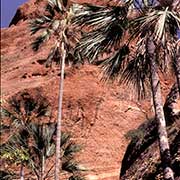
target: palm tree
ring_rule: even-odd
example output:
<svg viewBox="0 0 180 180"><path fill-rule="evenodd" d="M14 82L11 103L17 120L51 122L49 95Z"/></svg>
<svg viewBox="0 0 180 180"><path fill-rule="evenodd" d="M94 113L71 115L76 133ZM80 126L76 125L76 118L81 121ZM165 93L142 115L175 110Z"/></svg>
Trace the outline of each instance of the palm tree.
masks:
<svg viewBox="0 0 180 180"><path fill-rule="evenodd" d="M176 73L178 86L179 90L179 95L180 93L180 39L177 43L177 48L176 46L177 50L177 57L176 55L174 61L175 59L175 61L174 65L175 63Z"/></svg>
<svg viewBox="0 0 180 180"><path fill-rule="evenodd" d="M56 151L55 144L55 139L57 128L57 123L37 124L33 123L29 125L28 129L32 137L33 143L31 141L31 143L28 148L29 150L30 156L33 162L33 164L32 168L37 177L38 180L43 180L48 179L53 176L53 173L51 173L54 168L54 162L49 168L48 163L49 165L48 159L49 159L55 155L55 149ZM80 172L83 170L77 162L75 162L74 158L74 154L80 151L80 146L77 145L71 141L71 138L69 134L62 132L61 141L61 151L60 153L62 161L62 170L69 174L69 177L75 177L74 173L77 173L79 178L83 179L81 176Z"/></svg>
<svg viewBox="0 0 180 180"><path fill-rule="evenodd" d="M27 134L25 131L21 131L20 133L12 135L6 143L2 144L1 145L1 151L0 153L1 159L7 161L7 162L12 164L13 163L17 165L20 165L20 170L19 177L20 175L20 180L24 180L25 179L24 172L24 167L29 163L30 157L28 153L27 144Z"/></svg>
<svg viewBox="0 0 180 180"><path fill-rule="evenodd" d="M1 113L2 121L1 125L4 125L4 127L1 131L5 128L7 129L10 134L10 136L18 131L27 130L27 125L34 121L40 121L41 118L49 118L46 120L50 121L51 111L50 104L48 100L37 92L33 92L36 94L34 95L33 95L27 91L25 90L26 91L19 92L17 93L13 96L6 102L1 105ZM10 120L8 124L6 123L8 119Z"/></svg>
<svg viewBox="0 0 180 180"><path fill-rule="evenodd" d="M20 165L20 179L24 180L24 176L28 174L24 172L24 166L31 170L38 180L42 180L49 179L49 177L52 177L52 172L54 168L54 163L52 163L53 158L55 154L55 146L56 142L55 139L57 132L57 124L48 122L49 123L43 123L40 121L44 121L46 117L50 118L50 105L47 99L38 94L32 96L26 91L15 94L8 102L10 104L2 104L1 111L2 123L5 123L4 126L1 127L1 134L5 130L5 134L9 136L3 144L0 144L0 155L1 159L6 161L12 164L16 164ZM62 161L62 170L69 174L69 178L73 179L82 180L83 179L80 173L83 169L74 159L74 154L80 151L80 146L76 145L71 139L70 135L63 132L61 138L61 150L60 154ZM6 123L9 118L10 123ZM47 165L51 162L51 166Z"/></svg>
<svg viewBox="0 0 180 180"><path fill-rule="evenodd" d="M38 94L37 93L34 97L27 92L27 91L23 91L16 94L8 100L8 103L1 106L1 114L2 120L1 125L3 124L5 125L1 127L1 135L3 132L3 130L7 130L5 134L8 134L8 139L9 139L8 143L5 143L6 146L0 146L4 148L5 147L4 155L7 159L14 160L15 163L20 164L21 164L20 173L20 179L24 180L24 167L26 163L27 163L29 159L28 148L27 139L29 136L28 127L30 123L43 117L43 118L51 116L50 115L50 108L49 103L47 99ZM10 121L7 125L6 123L9 118Z"/></svg>
<svg viewBox="0 0 180 180"><path fill-rule="evenodd" d="M65 61L68 60L72 59L74 53L73 50L72 45L73 47L72 42L75 43L78 41L78 35L77 35L75 30L71 28L71 19L73 15L73 14L76 10L76 5L69 7L68 5L68 1L66 0L49 0L46 8L45 15L42 16L32 21L30 26L32 35L39 31L43 32L42 33L32 44L33 49L36 51L38 50L41 44L50 39L50 37L54 36L56 37L54 45L51 50L48 57L47 56L46 66L52 65L53 60L60 62L61 66L61 75L60 80L59 97L58 106L57 129L56 152L55 180L58 180L59 178L60 160L60 148L61 132L62 110L63 93L64 79L64 75Z"/></svg>
<svg viewBox="0 0 180 180"><path fill-rule="evenodd" d="M56 136L56 129L57 125L54 123L40 124L34 123L30 123L27 127L27 131L24 130L12 135L7 142L1 145L1 152L0 154L2 159L12 164L20 164L20 179L24 180L25 173L24 172L24 167L29 168L32 172L30 175L32 179L32 173L36 176L36 179L41 180L45 180L51 178L53 175L54 163L49 164L52 162L52 158L55 154L55 140L54 136ZM75 143L71 141L71 136L63 132L61 138L61 148L62 170L67 174L68 172L68 179L84 180L80 172L84 170L74 159L74 155L80 151L80 146L76 145ZM28 177L28 174L25 175Z"/></svg>
<svg viewBox="0 0 180 180"><path fill-rule="evenodd" d="M75 17L74 22L82 26L89 26L90 32L85 32L77 48L81 53L81 57L88 58L91 63L95 62L99 64L103 71L103 80L116 80L120 83L132 83L138 91L138 97L140 98L145 96L146 90L150 83L154 103L155 115L158 125L159 143L164 175L164 179L174 180L173 171L171 168L171 160L164 113L163 108L160 81L158 71L167 72L170 64L176 63L176 68L178 71L179 65L176 60L176 53L175 46L177 39L177 29L180 28L180 14L178 1L142 1L142 4L138 1L134 2L130 0L121 3L117 6L108 7L87 5L81 6L81 10ZM100 61L98 55L106 51L113 51L109 56L109 57ZM136 14L131 15L134 11Z"/></svg>

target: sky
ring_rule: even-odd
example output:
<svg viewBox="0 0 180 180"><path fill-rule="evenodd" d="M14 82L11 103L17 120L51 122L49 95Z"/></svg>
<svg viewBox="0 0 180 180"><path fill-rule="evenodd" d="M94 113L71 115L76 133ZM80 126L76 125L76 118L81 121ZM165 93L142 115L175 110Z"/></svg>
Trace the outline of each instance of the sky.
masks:
<svg viewBox="0 0 180 180"><path fill-rule="evenodd" d="M8 26L15 14L18 7L22 4L26 2L28 0L0 0L1 2L1 28L4 27L8 27Z"/></svg>

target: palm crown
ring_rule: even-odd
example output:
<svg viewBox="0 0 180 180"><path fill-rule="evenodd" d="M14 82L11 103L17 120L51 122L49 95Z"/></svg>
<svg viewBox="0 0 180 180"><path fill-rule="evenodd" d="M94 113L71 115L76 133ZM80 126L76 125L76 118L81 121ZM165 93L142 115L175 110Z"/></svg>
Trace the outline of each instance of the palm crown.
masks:
<svg viewBox="0 0 180 180"><path fill-rule="evenodd" d="M85 5L81 7L81 9L74 19L74 22L82 26L88 26L92 27L90 32L85 33L77 47L83 58L88 58L90 62L97 61L99 56L98 55L108 50L113 50L109 58L103 59L100 63L104 73L103 78L106 80L111 79L115 79L120 82L133 83L138 91L139 97L143 97L145 94L146 80L149 76L149 63L147 51L148 42L148 38L151 37L155 43L156 47L157 61L161 69L165 71L170 64L172 63L176 53L175 48L177 40L177 31L180 27L180 4L176 1L167 1L166 3L163 1L143 1L141 2L129 0L119 6L109 7ZM135 15L131 16L131 11L135 11Z"/></svg>
<svg viewBox="0 0 180 180"><path fill-rule="evenodd" d="M74 13L76 12L77 6L76 4L70 7L67 6L67 1L63 0L64 1L56 0L48 0L48 3L45 9L44 15L41 16L31 21L30 24L31 35L38 33L36 32L40 32L40 35L33 41L32 45L33 51L37 51L43 43L50 40L50 39L54 41L53 45L47 58L46 65L46 66L50 66L51 65L53 61L60 62L62 59L63 50L61 48L61 42L65 43L66 56L66 60L70 61L73 57L74 51L73 52L73 47L78 40L79 36L77 32L75 31L74 30L71 24L71 20Z"/></svg>
<svg viewBox="0 0 180 180"><path fill-rule="evenodd" d="M103 79L107 80L111 79L116 80L121 83L124 82L133 84L138 92L138 97L140 98L145 97L145 95L147 84L151 84L151 89L155 113L155 117L158 123L158 132L161 158L164 175L164 179L170 180L174 180L174 175L173 170L171 167L171 159L170 150L166 128L165 116L163 110L163 104L161 92L160 79L158 73L159 69L166 73L170 64L175 64L175 70L180 90L180 62L179 62L176 50L177 40L177 30L180 29L180 5L179 0L155 1L151 0L145 1L138 1L128 0L126 1L120 1L119 6L105 7L98 7L86 5L81 7L81 9L73 21L82 26L87 25L91 27L89 32L85 33L77 47L83 58L88 58L90 62L98 61L103 71ZM109 55L109 57L99 61L98 54L105 52L105 50L112 51ZM135 14L131 14L134 10Z"/></svg>
<svg viewBox="0 0 180 180"><path fill-rule="evenodd" d="M6 129L6 135L9 135L5 143L0 144L0 150L1 148L0 156L2 160L9 164L14 164L18 165L21 164L29 169L30 169L30 175L36 176L36 179L48 179L53 176L54 164L53 157L55 154L55 143L57 127L57 123L44 123L39 120L45 121L46 117L50 118L50 105L47 99L38 94L34 97L27 92L20 92L13 96L8 102L7 108L2 107L2 118L3 122L6 118L10 119L10 125L5 128L1 127L1 132ZM62 132L60 148L60 157L62 161L62 174L66 174L67 179L76 180L83 180L81 173L85 169L76 161L75 160L74 155L81 150L80 146L74 143L71 139L71 137L68 133ZM17 176L15 172L13 176Z"/></svg>

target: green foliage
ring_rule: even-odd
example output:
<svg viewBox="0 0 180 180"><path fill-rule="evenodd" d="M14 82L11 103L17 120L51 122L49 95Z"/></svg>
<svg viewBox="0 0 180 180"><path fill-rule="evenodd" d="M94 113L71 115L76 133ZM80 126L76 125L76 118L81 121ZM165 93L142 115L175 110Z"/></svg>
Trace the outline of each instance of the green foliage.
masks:
<svg viewBox="0 0 180 180"><path fill-rule="evenodd" d="M75 60L74 51L74 45L78 42L79 36L76 32L71 22L72 18L73 17L76 10L77 5L69 7L67 6L69 1L65 0L49 0L47 6L46 6L44 11L44 15L38 17L30 22L30 25L31 35L37 34L35 33L40 32L40 35L36 38L32 44L32 47L34 51L35 51L39 50L40 46L51 39L54 41L53 45L50 50L49 54L47 58L47 62L45 63L47 67L51 66L54 61L60 63L62 59L62 52L63 54L61 47L62 41L65 45L66 55L66 59L68 62L73 61L72 64ZM56 38L51 38L51 37L55 37Z"/></svg>
<svg viewBox="0 0 180 180"><path fill-rule="evenodd" d="M79 176L71 176L70 178L69 176L69 180L83 180L85 179Z"/></svg>
<svg viewBox="0 0 180 180"><path fill-rule="evenodd" d="M78 171L79 170L78 165L78 164L74 162L66 161L67 162L63 162L62 165L62 170L72 173Z"/></svg>
<svg viewBox="0 0 180 180"><path fill-rule="evenodd" d="M139 129L135 129L137 130L131 130L126 133L125 136L126 139L130 139L133 143L134 142L138 139L142 139L144 136L144 131Z"/></svg>
<svg viewBox="0 0 180 180"><path fill-rule="evenodd" d="M145 141L145 136L153 129L155 129L155 133L156 132L156 128L157 128L155 119L153 118L151 119L146 120L142 125L141 125L136 129L131 130L129 131L125 134L125 138L129 139L133 142L136 142L134 141L139 140L141 143L144 139ZM154 134L154 136L157 136L157 134Z"/></svg>
<svg viewBox="0 0 180 180"><path fill-rule="evenodd" d="M132 84L138 92L138 98L144 98L146 94L147 88L149 88L150 64L148 53L147 51L148 47L148 40L151 35L156 46L156 56L159 67L164 73L172 65L176 52L175 47L177 39L177 29L180 29L180 21L179 4L175 3L168 6L154 1L143 1L140 3L136 1L129 0L117 7L111 6L97 6L86 4L79 6L79 10L72 21L82 27L87 26L91 28L86 28L81 39L76 48L80 53L80 61L88 59L91 62L99 64L103 72L103 80L116 80L120 83L124 83L128 85ZM100 55L111 50L112 52L109 57L105 59L99 59ZM137 14L131 16L131 12L135 12L135 8L137 8Z"/></svg>
<svg viewBox="0 0 180 180"><path fill-rule="evenodd" d="M9 180L17 178L15 174L11 172L8 171L0 170L0 179L3 180Z"/></svg>
<svg viewBox="0 0 180 180"><path fill-rule="evenodd" d="M7 147L6 145L6 150L5 148L4 152L2 152L1 158L11 162L12 164L12 162L16 164L22 164L20 163L25 162L29 160L29 155L26 149L23 148L19 149L11 147Z"/></svg>
<svg viewBox="0 0 180 180"><path fill-rule="evenodd" d="M64 154L63 152L64 156L68 157L66 156L71 156L75 153L80 151L81 150L80 146L77 145L72 143L69 143L64 150Z"/></svg>
<svg viewBox="0 0 180 180"><path fill-rule="evenodd" d="M0 156L2 160L9 164L13 164L26 166L38 178L42 176L42 169L44 166L45 170L43 175L45 180L51 177L51 174L54 168L54 163L52 167L46 165L53 160L55 153L55 143L57 127L57 123L39 123L38 120L40 118L46 117L50 105L46 98L37 96L33 97L27 92L22 92L24 93L19 93L11 98L8 102L9 102L8 110L4 107L1 109L3 116L2 115L4 121L4 118L9 118L13 123L11 123L7 130L9 131L10 136L5 143L1 144L0 149ZM84 170L82 169L74 159L75 154L80 151L80 146L75 144L71 139L70 135L62 131L61 142L61 158L64 164L62 170L69 172L71 177L76 177L72 174L76 173L77 177L81 177L80 172ZM10 132L10 129L14 128L15 126L17 131ZM18 128L14 124L14 121L18 121ZM38 97L38 99L34 98Z"/></svg>
<svg viewBox="0 0 180 180"><path fill-rule="evenodd" d="M43 165L46 167L46 172L49 173L44 175L48 177L48 175L53 169L49 169L46 165L49 158L55 156L55 140L54 136L56 135L56 124L52 123L53 124L38 124L32 123L27 126L27 131L23 133L18 133L12 136L6 143L1 145L1 158L11 164L23 164L29 168L30 167L37 177L41 177L41 169ZM63 161L62 168L63 171L67 171L69 173L75 173L83 171L83 168L80 167L77 162L74 161L74 154L80 151L80 146L76 145L76 144L71 142L69 134L62 132L61 157ZM44 157L45 162L42 161L42 157ZM27 133L26 138L23 134Z"/></svg>
<svg viewBox="0 0 180 180"><path fill-rule="evenodd" d="M119 41L124 35L124 31L127 27L128 24L126 16L127 15L127 11L126 7L103 7L88 5L87 5L82 8L82 11L79 11L76 15L73 20L74 23L83 26L87 25L91 27L92 25L93 29L93 30L87 33L85 33L77 47L77 50L81 52L81 55L85 58L87 58L92 62L97 59L99 53L101 53L109 49L110 50L118 45L120 41Z"/></svg>
<svg viewBox="0 0 180 180"><path fill-rule="evenodd" d="M43 117L44 119L45 117L49 118L51 114L51 109L48 102L47 98L42 97L38 92L35 96L33 96L29 93L25 91L16 94L7 101L9 102L3 104L1 107L1 113L2 121L3 123L3 119L9 119L10 121L9 128L9 130L12 130L12 134L15 130L17 132L18 130L27 128L26 126L33 121L34 121Z"/></svg>

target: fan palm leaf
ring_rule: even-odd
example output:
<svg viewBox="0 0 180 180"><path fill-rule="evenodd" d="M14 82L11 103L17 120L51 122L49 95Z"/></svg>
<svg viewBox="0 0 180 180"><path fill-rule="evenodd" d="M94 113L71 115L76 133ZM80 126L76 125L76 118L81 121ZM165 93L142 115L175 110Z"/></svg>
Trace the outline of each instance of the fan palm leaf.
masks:
<svg viewBox="0 0 180 180"><path fill-rule="evenodd" d="M167 175L170 179L174 179L172 170L170 164L170 154L164 114L162 104L160 81L158 72L160 67L165 71L168 64L172 64L176 51L175 46L177 39L176 33L179 28L180 20L179 22L180 14L177 7L180 6L176 3L174 4L172 0L168 1L140 1L143 2L129 0L124 2L125 9L132 10L133 6L138 8L139 12L135 16L128 19L128 13L126 13L125 17L122 17L120 13L109 14L108 10L112 10L111 7L106 8L99 7L94 10L97 12L89 11L85 6L84 11L80 12L79 23L82 27L86 26L90 26L90 30L88 29L84 34L78 46L79 52L83 57L88 58L90 62L97 60L98 54L105 52L108 49L115 50L114 46L117 45L117 38L121 42L118 48L122 51L123 43L130 49L130 53L128 53L123 56L117 51L110 58L100 61L102 62L101 66L105 75L105 79L118 79L118 81L126 83L132 83L138 90L138 94L143 97L145 96L146 80L150 80L154 104L156 118L159 125L158 131L159 133L159 139L161 155L164 173L164 179L168 179ZM116 33L111 32L111 27L118 27L116 23L120 23L122 31L116 39ZM122 37L125 33L129 34L128 41L122 42ZM116 24L112 26L111 22ZM102 12L102 16L98 12ZM105 19L103 23L102 17Z"/></svg>
<svg viewBox="0 0 180 180"><path fill-rule="evenodd" d="M81 27L85 26L89 26L93 28L98 28L96 29L103 27L107 25L113 21L115 21L118 19L124 19L127 15L128 10L125 6L123 7L119 7L115 6L113 7L97 6L86 4L83 6L79 6L79 11L76 12L74 17L73 19L73 23L76 24L80 25Z"/></svg>
<svg viewBox="0 0 180 180"><path fill-rule="evenodd" d="M79 176L75 175L74 175L68 178L70 179L67 180L85 180L85 179Z"/></svg>
<svg viewBox="0 0 180 180"><path fill-rule="evenodd" d="M125 45L121 48L111 56L110 57L106 59L101 62L100 67L102 68L103 74L102 78L106 81L110 79L115 80L116 78L119 79L123 70L124 70L125 65L127 57L129 53L129 47Z"/></svg>
<svg viewBox="0 0 180 180"><path fill-rule="evenodd" d="M88 26L92 28L92 31L88 33L84 33L84 35L81 40L76 49L80 52L81 56L85 58L88 58L91 62L95 60L99 54L108 49L112 49L114 47L118 45L121 39L124 34L124 32L127 27L127 18L126 20L127 12L127 8L125 7L111 7L111 8L100 6L94 6L86 4L79 13L77 12L74 17L73 22L81 26L81 27Z"/></svg>

